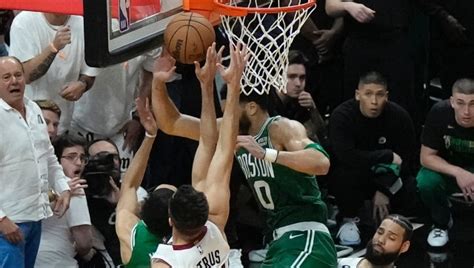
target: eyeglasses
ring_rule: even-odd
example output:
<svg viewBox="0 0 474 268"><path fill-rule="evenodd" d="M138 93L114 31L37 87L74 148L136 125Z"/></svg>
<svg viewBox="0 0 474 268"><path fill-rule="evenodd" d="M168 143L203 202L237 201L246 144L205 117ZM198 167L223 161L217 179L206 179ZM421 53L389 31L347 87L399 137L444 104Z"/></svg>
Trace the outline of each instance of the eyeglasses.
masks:
<svg viewBox="0 0 474 268"><path fill-rule="evenodd" d="M77 161L79 159L81 163L82 164L86 165L87 164L89 160L87 156L83 154L68 154L70 155L65 155L60 158L62 158L66 159L72 162Z"/></svg>

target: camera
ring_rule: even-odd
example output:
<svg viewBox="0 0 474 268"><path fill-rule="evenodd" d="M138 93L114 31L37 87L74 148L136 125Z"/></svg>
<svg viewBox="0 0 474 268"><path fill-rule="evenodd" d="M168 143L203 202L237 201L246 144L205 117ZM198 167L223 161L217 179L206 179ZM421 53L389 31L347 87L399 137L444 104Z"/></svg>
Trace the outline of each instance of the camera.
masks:
<svg viewBox="0 0 474 268"><path fill-rule="evenodd" d="M87 183L89 187L85 189L86 191L86 195L91 196L101 196L101 197L109 195L113 189L109 181L111 177L119 188L120 186L120 171L116 164L115 160L118 158L118 154L104 153L100 153L90 158L84 170L83 176Z"/></svg>

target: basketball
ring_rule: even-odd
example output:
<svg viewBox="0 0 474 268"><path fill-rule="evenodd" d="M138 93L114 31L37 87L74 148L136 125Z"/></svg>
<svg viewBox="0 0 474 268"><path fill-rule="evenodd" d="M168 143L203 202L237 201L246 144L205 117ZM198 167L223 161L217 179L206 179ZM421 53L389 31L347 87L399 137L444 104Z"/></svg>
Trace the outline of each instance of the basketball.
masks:
<svg viewBox="0 0 474 268"><path fill-rule="evenodd" d="M201 61L205 59L207 50L215 40L215 33L212 24L203 16L199 14L191 12L184 12L175 16L168 24L165 30L164 37L165 45L169 52L178 62L186 64L193 64L194 61Z"/></svg>

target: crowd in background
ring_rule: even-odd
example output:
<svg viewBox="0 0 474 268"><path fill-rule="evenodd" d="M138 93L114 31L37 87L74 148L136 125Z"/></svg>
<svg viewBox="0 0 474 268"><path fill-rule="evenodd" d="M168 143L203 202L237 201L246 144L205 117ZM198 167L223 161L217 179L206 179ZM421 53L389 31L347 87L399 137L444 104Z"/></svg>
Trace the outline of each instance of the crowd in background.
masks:
<svg viewBox="0 0 474 268"><path fill-rule="evenodd" d="M322 145L328 153L331 164L328 174L317 178L324 200L330 208L328 225L335 225L335 242L349 247L362 244L360 226L364 224L375 228L390 212L412 217L434 226L426 239L431 247L443 247L449 240L448 230L455 224L448 201L452 197L460 196L470 203L474 201L474 55L474 2L468 0L362 1L321 0L293 44L289 56L287 93L272 91L268 97L268 111L271 116L280 115L303 124L310 139ZM0 56L13 56L22 63L28 101L24 104L34 114L12 106L6 101L7 87L0 88L1 99L0 185L0 234L17 224L25 236L0 239L0 250L3 243L42 236L35 267L88 267L95 261L112 266L121 264L120 245L115 229L115 209L120 198L121 179L145 135L134 99L150 96L155 61L162 51L157 49L122 63L102 68L89 67L84 60L83 18L75 16L30 12L0 11ZM193 158L199 143L193 140L168 135L158 130L141 186L136 191L141 201L160 184L181 185L190 183ZM230 248L246 252L265 247L271 236L247 185L247 172L236 165L232 170L230 212L226 233ZM201 110L201 90L193 65L178 64L175 75L167 82L168 94L181 113L199 117ZM50 195L40 195L31 200L32 189L15 189L15 180L32 176L18 169L41 169L38 174L49 174L30 187L49 188ZM219 118L225 109L226 87L216 80L216 113ZM23 124L16 114L7 113L11 106L32 124ZM42 226L23 224L42 220ZM41 133L42 123L47 126L48 133ZM26 260L26 267L32 267L34 260ZM13 77L1 77L5 85ZM48 200L57 204L50 210Z"/></svg>

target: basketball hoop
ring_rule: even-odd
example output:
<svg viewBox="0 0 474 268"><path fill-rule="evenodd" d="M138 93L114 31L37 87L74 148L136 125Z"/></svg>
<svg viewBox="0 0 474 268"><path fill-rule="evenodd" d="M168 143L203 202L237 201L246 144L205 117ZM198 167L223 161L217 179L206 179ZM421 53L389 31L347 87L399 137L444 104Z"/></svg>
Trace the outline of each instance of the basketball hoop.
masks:
<svg viewBox="0 0 474 268"><path fill-rule="evenodd" d="M247 45L250 55L241 83L242 91L248 96L253 90L259 94L268 93L272 88L286 93L288 61L288 53L292 42L315 7L315 0L266 0L263 5L261 0L250 0L246 1L236 0L229 0L225 2L221 0L214 0L214 12L221 14L221 24L227 34L231 44L243 43Z"/></svg>

